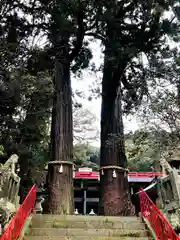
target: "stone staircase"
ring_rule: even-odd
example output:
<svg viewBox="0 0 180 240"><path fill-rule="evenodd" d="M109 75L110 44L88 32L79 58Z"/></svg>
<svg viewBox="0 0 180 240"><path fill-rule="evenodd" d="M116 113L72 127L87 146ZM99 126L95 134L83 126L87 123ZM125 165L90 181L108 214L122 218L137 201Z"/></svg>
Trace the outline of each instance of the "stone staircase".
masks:
<svg viewBox="0 0 180 240"><path fill-rule="evenodd" d="M126 240L136 240L134 239L143 240L149 240L148 233L144 225L139 218L135 217L114 217L92 216L69 216L47 215L35 215L32 220L32 225L29 232L28 236L25 237L26 240Z"/></svg>

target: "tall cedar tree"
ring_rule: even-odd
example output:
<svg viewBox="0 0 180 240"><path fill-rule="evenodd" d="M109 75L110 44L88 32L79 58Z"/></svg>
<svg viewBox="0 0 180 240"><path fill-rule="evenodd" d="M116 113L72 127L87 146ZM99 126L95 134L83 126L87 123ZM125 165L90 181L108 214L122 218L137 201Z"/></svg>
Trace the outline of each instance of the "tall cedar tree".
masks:
<svg viewBox="0 0 180 240"><path fill-rule="evenodd" d="M47 211L52 214L73 214L74 203L73 198L73 170L72 166L73 154L73 144L72 121L72 94L70 74L70 69L74 70L86 67L87 62L92 56L84 39L85 33L90 27L88 19L92 17L93 8L84 1L78 0L76 1L52 1L47 4L43 1L40 1L44 14L48 16L48 20L43 22L40 27L48 32L48 38L50 41L50 47L46 54L46 61L51 56L51 62L53 62L54 68L53 77L54 89L54 93L52 113L52 119L50 155L50 160L48 167L47 185L48 187L48 207ZM36 17L40 16L40 9L38 6L35 10ZM73 59L76 63L72 66ZM84 63L86 59L86 64Z"/></svg>
<svg viewBox="0 0 180 240"><path fill-rule="evenodd" d="M154 49L158 49L164 40L164 36L170 23L167 19L162 20L162 14L165 9L169 9L170 3L166 1L157 2L151 1L133 1L111 1L105 2L103 7L98 9L101 15L100 21L101 23L96 32L96 37L102 40L105 46L104 55L104 64L102 84L102 97L101 120L101 159L100 163L101 167L101 179L100 183L101 187L100 195L100 214L107 215L128 215L133 212L129 203L128 189L126 169L127 167L127 161L124 149L124 140L123 131L122 112L120 107L118 108L117 100L118 96L125 92L128 92L129 99L127 99L129 106L132 102L136 102L139 100L137 84L133 86L133 78L128 76L128 68L133 59L143 53L148 54ZM122 83L123 90L117 90L121 87ZM143 79L138 79L139 84Z"/></svg>

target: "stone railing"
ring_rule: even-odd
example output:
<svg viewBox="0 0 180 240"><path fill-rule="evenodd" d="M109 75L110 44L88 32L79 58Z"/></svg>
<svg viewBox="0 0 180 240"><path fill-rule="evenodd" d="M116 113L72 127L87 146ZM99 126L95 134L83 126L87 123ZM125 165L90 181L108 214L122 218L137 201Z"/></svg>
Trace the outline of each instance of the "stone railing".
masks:
<svg viewBox="0 0 180 240"><path fill-rule="evenodd" d="M18 156L14 154L7 160L5 164L0 167L0 223L3 229L8 222L9 222L16 212L17 209L19 205L19 197L18 195L20 183L20 177L16 174L15 169L15 165L17 164L18 160Z"/></svg>
<svg viewBox="0 0 180 240"><path fill-rule="evenodd" d="M171 171L169 171L167 176L163 178L159 179L158 188L159 202L159 206L170 223L173 227L175 229L180 229L180 177L177 170L175 169L171 169Z"/></svg>

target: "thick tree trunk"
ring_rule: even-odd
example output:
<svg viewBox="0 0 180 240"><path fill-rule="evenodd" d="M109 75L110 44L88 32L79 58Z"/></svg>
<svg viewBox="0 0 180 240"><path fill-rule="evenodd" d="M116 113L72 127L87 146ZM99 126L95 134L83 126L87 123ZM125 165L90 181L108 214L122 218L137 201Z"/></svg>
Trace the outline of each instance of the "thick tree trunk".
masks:
<svg viewBox="0 0 180 240"><path fill-rule="evenodd" d="M73 142L72 127L72 95L70 77L70 65L67 61L63 62L56 58L55 67L55 92L53 109L52 114L51 144L51 161L48 166L48 175L47 179L48 191L48 212L52 214L73 214L73 186L72 159Z"/></svg>
<svg viewBox="0 0 180 240"><path fill-rule="evenodd" d="M119 83L122 72L117 69L113 68L111 63L109 61L106 55L105 60L103 77L102 88L102 98L101 121L101 159L100 163L101 167L100 174L100 206L99 210L101 215L131 215L133 207L130 201L127 176L127 161L125 153L124 138L124 134L122 114L121 97L121 86Z"/></svg>

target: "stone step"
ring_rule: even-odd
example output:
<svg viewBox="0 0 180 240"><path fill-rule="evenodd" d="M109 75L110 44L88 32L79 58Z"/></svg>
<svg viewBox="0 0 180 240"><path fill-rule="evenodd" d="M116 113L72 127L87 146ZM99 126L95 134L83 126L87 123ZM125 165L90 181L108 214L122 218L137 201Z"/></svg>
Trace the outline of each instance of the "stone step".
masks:
<svg viewBox="0 0 180 240"><path fill-rule="evenodd" d="M87 228L91 229L98 228L108 229L106 228L118 229L137 230L135 229L143 230L145 229L145 225L141 222L140 218L134 217L115 217L93 216L85 216L65 215L67 216L59 215L34 215L32 223L32 227L39 228Z"/></svg>
<svg viewBox="0 0 180 240"><path fill-rule="evenodd" d="M124 222L116 221L118 222L106 221L100 221L96 220L92 221L80 221L62 220L57 220L47 221L49 220L40 221L37 219L33 219L32 223L32 227L39 228L76 228L91 229L98 228L109 229L107 228L116 229L120 229L135 230L139 229L140 230L145 230L145 226L143 223L139 222Z"/></svg>
<svg viewBox="0 0 180 240"><path fill-rule="evenodd" d="M65 221L63 220L70 221L80 221L78 222L85 221L95 221L112 222L126 222L130 223L134 222L138 223L140 222L140 218L138 217L126 217L120 216L116 217L110 216L94 216L72 215L58 215L42 214L38 214L34 216L34 219L36 219L39 221L55 221L53 220L61 221Z"/></svg>
<svg viewBox="0 0 180 240"><path fill-rule="evenodd" d="M72 229L66 228L32 228L29 234L29 236L64 236L71 237L80 236L84 236L85 239L87 236L92 237L105 237L103 236L110 237L146 237L148 234L146 230L137 230L109 229L92 229L84 228L86 229L80 228L76 228Z"/></svg>
<svg viewBox="0 0 180 240"><path fill-rule="evenodd" d="M86 240L84 239L89 240L153 240L152 238L144 237L114 237L104 236L96 237L98 236L92 237L76 236L67 236L69 237L65 236L29 236L24 239L25 240Z"/></svg>

